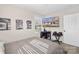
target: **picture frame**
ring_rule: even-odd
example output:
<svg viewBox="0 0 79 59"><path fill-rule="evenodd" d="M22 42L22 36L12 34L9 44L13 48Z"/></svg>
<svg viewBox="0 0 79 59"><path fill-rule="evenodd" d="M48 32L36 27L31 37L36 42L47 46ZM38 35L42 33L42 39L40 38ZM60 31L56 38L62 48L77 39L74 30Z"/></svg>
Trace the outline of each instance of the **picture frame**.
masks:
<svg viewBox="0 0 79 59"><path fill-rule="evenodd" d="M41 25L35 25L35 30L37 31L41 31Z"/></svg>
<svg viewBox="0 0 79 59"><path fill-rule="evenodd" d="M16 20L16 29L18 30L23 29L23 20L18 20L20 19Z"/></svg>
<svg viewBox="0 0 79 59"><path fill-rule="evenodd" d="M5 18L0 18L0 30L10 30L11 28L11 19Z"/></svg>
<svg viewBox="0 0 79 59"><path fill-rule="evenodd" d="M47 17L42 19L42 23L43 27L59 27L59 17L57 16L55 17Z"/></svg>
<svg viewBox="0 0 79 59"><path fill-rule="evenodd" d="M32 29L32 22L29 20L26 21L27 27L27 29Z"/></svg>

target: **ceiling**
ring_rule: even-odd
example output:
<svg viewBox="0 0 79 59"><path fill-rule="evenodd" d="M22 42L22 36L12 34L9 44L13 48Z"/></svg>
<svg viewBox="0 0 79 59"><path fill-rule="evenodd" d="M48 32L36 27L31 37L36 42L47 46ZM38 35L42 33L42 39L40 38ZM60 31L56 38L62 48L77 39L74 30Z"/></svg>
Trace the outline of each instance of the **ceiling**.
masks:
<svg viewBox="0 0 79 59"><path fill-rule="evenodd" d="M78 13L79 11L79 4L17 4L15 5L14 3L14 6L16 6L26 9L26 10L30 10L30 11L43 16L57 16L69 14Z"/></svg>
<svg viewBox="0 0 79 59"><path fill-rule="evenodd" d="M24 5L16 5L18 6L26 8L24 9L29 9L31 11L40 15L50 16L54 15L55 16L65 15L65 14L78 13L79 11L79 4L28 4Z"/></svg>

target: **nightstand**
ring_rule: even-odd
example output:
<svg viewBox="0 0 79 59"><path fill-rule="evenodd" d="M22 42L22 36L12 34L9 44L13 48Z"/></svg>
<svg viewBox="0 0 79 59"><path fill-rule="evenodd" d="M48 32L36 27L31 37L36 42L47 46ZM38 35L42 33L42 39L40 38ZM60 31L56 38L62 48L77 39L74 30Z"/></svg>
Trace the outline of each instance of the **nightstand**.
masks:
<svg viewBox="0 0 79 59"><path fill-rule="evenodd" d="M0 40L0 54L4 54L4 50L5 50L4 46L4 42L1 42Z"/></svg>

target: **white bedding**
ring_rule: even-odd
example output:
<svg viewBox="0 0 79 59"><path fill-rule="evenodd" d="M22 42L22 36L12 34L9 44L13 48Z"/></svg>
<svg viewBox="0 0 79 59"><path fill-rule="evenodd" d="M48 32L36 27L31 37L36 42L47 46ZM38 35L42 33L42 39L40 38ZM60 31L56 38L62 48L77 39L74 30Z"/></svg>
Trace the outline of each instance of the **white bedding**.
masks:
<svg viewBox="0 0 79 59"><path fill-rule="evenodd" d="M34 39L36 40L33 40L29 43L31 44L38 49L45 53L47 53L49 45L41 41Z"/></svg>
<svg viewBox="0 0 79 59"><path fill-rule="evenodd" d="M52 42L48 40L43 39L35 37L27 39L26 39L14 42L5 44L5 49L6 47L5 52L7 54L60 54L64 53L64 51L62 47L56 43Z"/></svg>

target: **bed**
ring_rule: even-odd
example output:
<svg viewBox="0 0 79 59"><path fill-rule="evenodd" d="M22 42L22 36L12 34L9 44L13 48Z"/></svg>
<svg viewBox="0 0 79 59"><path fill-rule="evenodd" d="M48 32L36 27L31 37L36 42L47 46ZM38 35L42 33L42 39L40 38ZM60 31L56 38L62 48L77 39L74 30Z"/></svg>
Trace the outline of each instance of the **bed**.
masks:
<svg viewBox="0 0 79 59"><path fill-rule="evenodd" d="M64 54L64 50L60 45L49 40L44 39L36 37L32 37L32 38L25 39L13 42L9 43L7 43L4 45L5 49L5 54Z"/></svg>

